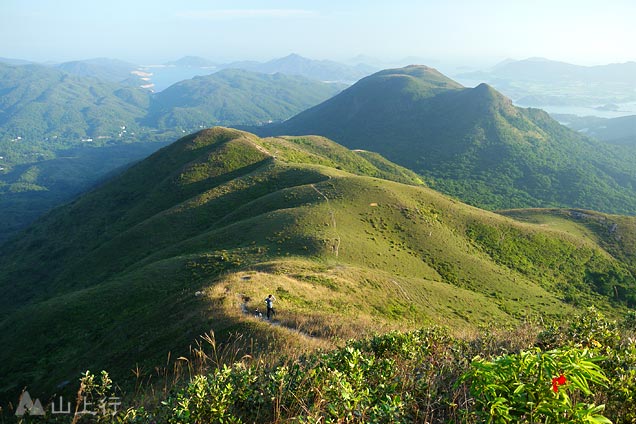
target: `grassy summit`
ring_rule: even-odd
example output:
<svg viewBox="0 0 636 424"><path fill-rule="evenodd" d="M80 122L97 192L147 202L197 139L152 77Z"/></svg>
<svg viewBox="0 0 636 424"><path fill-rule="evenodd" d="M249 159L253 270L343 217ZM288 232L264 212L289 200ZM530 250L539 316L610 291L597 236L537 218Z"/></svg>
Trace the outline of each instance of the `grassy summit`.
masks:
<svg viewBox="0 0 636 424"><path fill-rule="evenodd" d="M26 385L45 389L74 378L84 369L109 369L122 381L137 364L145 370L164 360L167 351L179 356L197 336L213 329L221 340L239 331L265 345L303 349L330 345L331 336L350 337L381 329L408 328L434 323L467 330L482 324L515 322L527 316L558 317L572 314L590 303L613 313L634 302L633 246L622 242L634 238L634 219L606 216L591 228L572 218L559 228L519 221L459 203L425 187L417 175L372 153L351 151L322 137L259 138L243 131L214 128L185 137L71 203L51 212L0 251L0 368L1 394L14 393ZM273 327L242 312L241 304L250 311L264 308L263 298L270 293L276 295L280 326ZM607 249L607 239L619 247Z"/></svg>
<svg viewBox="0 0 636 424"><path fill-rule="evenodd" d="M584 208L617 213L636 213L636 194L633 189L636 173L632 163L612 147L585 137L560 125L541 110L514 107L511 101L486 84L466 89L429 67L411 66L405 68L382 71L363 79L338 95L280 124L254 130L263 135L286 134L317 134L328 137L350 148L376 151L389 159L422 175L437 189L474 205L491 209L559 206Z"/></svg>

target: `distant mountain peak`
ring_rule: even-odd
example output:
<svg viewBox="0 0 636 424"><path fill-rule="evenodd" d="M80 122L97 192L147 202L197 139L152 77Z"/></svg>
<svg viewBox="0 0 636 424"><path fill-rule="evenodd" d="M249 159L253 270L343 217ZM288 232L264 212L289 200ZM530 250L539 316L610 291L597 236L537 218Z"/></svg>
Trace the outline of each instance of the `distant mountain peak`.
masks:
<svg viewBox="0 0 636 424"><path fill-rule="evenodd" d="M239 68L269 74L279 73L289 75L300 75L311 79L328 82L340 82L350 84L374 72L377 68L370 67L363 65L352 66L330 60L317 60L304 57L297 53L292 53L286 56L273 59L263 63L259 62L233 62L219 67L224 68Z"/></svg>
<svg viewBox="0 0 636 424"><path fill-rule="evenodd" d="M506 66L519 60L511 58L507 58L503 60L494 65L491 69L493 71Z"/></svg>
<svg viewBox="0 0 636 424"><path fill-rule="evenodd" d="M478 101L482 102L480 107L484 107L488 109L498 108L504 111L508 114L516 114L516 109L513 105L512 101L487 83L481 83L469 91Z"/></svg>
<svg viewBox="0 0 636 424"><path fill-rule="evenodd" d="M551 62L553 61L544 57L528 57L530 58L526 58L525 61L532 62Z"/></svg>
<svg viewBox="0 0 636 424"><path fill-rule="evenodd" d="M483 82L482 82L473 89L477 93L486 93L493 96L500 97L505 97L500 93L493 87L487 83Z"/></svg>
<svg viewBox="0 0 636 424"><path fill-rule="evenodd" d="M205 58L197 56L185 56L177 60L165 63L167 65L172 66L195 67L215 67L217 64Z"/></svg>
<svg viewBox="0 0 636 424"><path fill-rule="evenodd" d="M272 60L266 63L272 64L276 63L281 64L279 63L292 64L309 64L314 61L300 55L296 53L292 53L284 57Z"/></svg>

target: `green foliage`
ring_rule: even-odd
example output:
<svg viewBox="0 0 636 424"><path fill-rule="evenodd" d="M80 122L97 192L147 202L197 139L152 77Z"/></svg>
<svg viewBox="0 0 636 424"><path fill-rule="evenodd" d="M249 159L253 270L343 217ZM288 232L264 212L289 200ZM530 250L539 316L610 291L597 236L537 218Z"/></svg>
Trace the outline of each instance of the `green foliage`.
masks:
<svg viewBox="0 0 636 424"><path fill-rule="evenodd" d="M262 399L260 393L255 393L252 387L256 380L256 376L252 374L255 369L237 364L232 367L224 367L207 376L196 376L185 389L163 403L164 407L167 409L168 423L201 423L205 422L234 423L243 422L237 416L245 407L249 408L254 406L252 402L259 404Z"/></svg>
<svg viewBox="0 0 636 424"><path fill-rule="evenodd" d="M576 317L568 327L566 333L566 337L569 343L587 348L599 348L604 347L608 349L612 349L617 347L621 338L619 326L616 321L607 319L602 313L591 307L583 314Z"/></svg>
<svg viewBox="0 0 636 424"><path fill-rule="evenodd" d="M592 356L588 351L571 348L567 348L543 352L538 349L523 351L516 355L506 355L490 361L478 358L473 361L471 370L462 377L470 382L471 392L476 402L476 413L483 421L499 423L511 422L516 423L548 422L561 423L610 423L600 413L605 407L573 401L577 397L577 391L585 395L591 395L590 384L605 385L608 381L598 363L605 358ZM558 383L560 377L563 384Z"/></svg>
<svg viewBox="0 0 636 424"><path fill-rule="evenodd" d="M217 422L222 423L271 423L290 422L361 423L376 422L549 423L609 423L626 424L634 422L634 368L636 357L634 342L622 343L621 339L628 333L622 332L611 338L599 338L598 346L587 348L569 337L573 334L591 333L615 325L591 308L579 318L583 324L571 323L553 331L559 341L558 346L548 349L531 346L542 339L531 338L520 344L518 339L529 336L527 327L520 327L509 333L496 335L490 331L482 332L475 338L465 340L454 337L442 328L434 327L408 332L394 331L348 342L337 349L290 358L263 362L247 357L227 363L213 362L210 369L174 386L151 402L133 397L125 397L126 409L115 415L108 409L92 418L95 422L120 424L156 422L192 424ZM100 379L88 372L81 376L80 393L100 400L111 394L113 385L107 373L103 372ZM511 350L504 354L497 353L504 346ZM199 350L197 355L211 355Z"/></svg>
<svg viewBox="0 0 636 424"><path fill-rule="evenodd" d="M625 316L622 326L615 320L608 319L600 312L594 308L589 308L585 313L577 317L567 328L565 332L564 343L573 346L586 348L600 353L606 358L602 366L609 380L609 384L604 396L609 412L622 422L634 422L636 415L636 340L633 336L634 328L625 326L633 321L634 311L629 311Z"/></svg>
<svg viewBox="0 0 636 424"><path fill-rule="evenodd" d="M77 401L82 401L83 405L76 405L75 415L83 406L90 405L94 405L94 409L90 410L95 414L84 414L79 416L78 423L111 423L119 411L120 398L115 396L112 379L106 371L101 371L99 378L88 370L82 374L80 381L80 387L78 392Z"/></svg>
<svg viewBox="0 0 636 424"><path fill-rule="evenodd" d="M567 344L548 350L529 347L502 355L494 355L494 347L478 339L470 343L451 337L443 329L432 328L408 332L392 332L349 343L328 353L317 353L295 360L268 366L254 362L221 367L205 376L197 376L187 385L174 393L151 413L141 410L148 420L188 423L209 422L343 422L352 423L375 422L402 422L583 423L633 423L633 382L622 379L615 385L611 359L600 355L594 350ZM602 316L597 316L596 326L607 325ZM616 351L625 354L630 350L617 346ZM600 404L596 400L606 401L608 406ZM479 355L470 361L471 354Z"/></svg>
<svg viewBox="0 0 636 424"><path fill-rule="evenodd" d="M631 324L634 316L633 311L628 311L622 323L606 318L603 313L592 307L582 314L575 317L570 324L563 328L553 325L541 332L538 336L538 345L553 348L557 346L564 346L569 349L582 349L604 357L601 367L608 380L601 394L596 399L606 404L607 416L614 417L617 422L633 423L636 418L634 412L636 408L636 379L636 339L634 339L634 328Z"/></svg>
<svg viewBox="0 0 636 424"><path fill-rule="evenodd" d="M426 374L420 370L417 377L410 373L428 359L434 346L452 342L448 335L435 329L406 333L394 332L361 342L349 342L346 346L327 353L311 355L290 364L282 364L270 369L264 369L257 364L245 365L240 363L218 369L206 376L197 376L188 385L166 400L154 414L146 417L177 423L224 422L273 422L281 419L299 422L353 423L370 422L386 422L405 423L412 422L418 408L415 396L421 395L413 378L419 379Z"/></svg>

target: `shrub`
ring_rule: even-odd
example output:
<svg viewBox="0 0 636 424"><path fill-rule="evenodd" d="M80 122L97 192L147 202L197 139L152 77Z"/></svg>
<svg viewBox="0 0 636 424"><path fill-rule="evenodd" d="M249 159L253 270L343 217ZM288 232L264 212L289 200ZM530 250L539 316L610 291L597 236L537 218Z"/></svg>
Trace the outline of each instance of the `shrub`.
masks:
<svg viewBox="0 0 636 424"><path fill-rule="evenodd" d="M518 354L501 356L491 361L477 358L473 361L470 371L465 374L463 379L470 382L470 391L475 401L475 415L484 421L502 423L512 422L519 423L545 422L556 423L606 423L611 422L600 413L605 407L576 401L580 396L591 396L590 383L605 385L608 381L598 364L604 358L592 356L588 350L572 348L564 348L544 352L536 348Z"/></svg>

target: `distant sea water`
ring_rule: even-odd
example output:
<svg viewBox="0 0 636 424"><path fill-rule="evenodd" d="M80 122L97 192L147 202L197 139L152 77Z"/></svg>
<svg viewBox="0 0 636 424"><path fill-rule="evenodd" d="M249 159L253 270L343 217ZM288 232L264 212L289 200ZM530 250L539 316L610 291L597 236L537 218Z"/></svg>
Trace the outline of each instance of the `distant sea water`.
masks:
<svg viewBox="0 0 636 424"><path fill-rule="evenodd" d="M605 118L614 118L632 115L636 115L636 102L631 102L627 103L622 103L616 104L618 110L603 110L599 108L603 105L596 107L568 106L552 106L548 105L536 106L536 108L542 109L551 114L570 114L583 117L586 116L593 116ZM520 106L524 108L528 106Z"/></svg>
<svg viewBox="0 0 636 424"><path fill-rule="evenodd" d="M157 92L161 91L178 82L192 78L196 76L205 76L217 72L218 68L209 68L189 67L177 66L155 65L140 66L141 71L152 74L149 78L149 82L154 84L153 91Z"/></svg>

